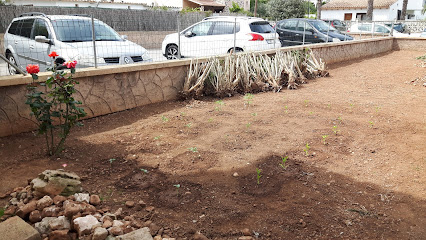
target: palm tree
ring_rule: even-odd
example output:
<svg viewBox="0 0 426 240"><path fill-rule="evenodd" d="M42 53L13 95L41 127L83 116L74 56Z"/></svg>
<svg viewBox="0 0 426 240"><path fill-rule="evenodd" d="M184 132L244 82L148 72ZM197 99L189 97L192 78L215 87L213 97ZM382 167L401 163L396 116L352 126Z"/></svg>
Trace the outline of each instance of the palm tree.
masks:
<svg viewBox="0 0 426 240"><path fill-rule="evenodd" d="M368 20L372 21L373 19L373 14L374 4L374 0L368 0L367 13L367 20Z"/></svg>
<svg viewBox="0 0 426 240"><path fill-rule="evenodd" d="M406 18L406 12L407 8L408 0L403 0L403 2L401 14L401 19L399 20L405 20Z"/></svg>
<svg viewBox="0 0 426 240"><path fill-rule="evenodd" d="M317 19L321 19L321 11L322 1L321 0L317 0Z"/></svg>

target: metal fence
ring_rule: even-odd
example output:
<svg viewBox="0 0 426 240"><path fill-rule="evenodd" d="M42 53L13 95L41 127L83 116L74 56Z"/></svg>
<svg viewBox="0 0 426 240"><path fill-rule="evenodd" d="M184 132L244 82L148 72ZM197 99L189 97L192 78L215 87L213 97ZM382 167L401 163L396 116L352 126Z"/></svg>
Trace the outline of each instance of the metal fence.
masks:
<svg viewBox="0 0 426 240"><path fill-rule="evenodd" d="M6 60L0 60L0 75L25 73L25 69L28 64L39 64L41 72L53 64L52 59L47 55L54 50L60 56L55 59L57 64L61 64L65 61L76 60L79 68L112 65L119 65L187 58L220 55L233 52L266 50L289 46L327 42L331 43L387 36L420 36L420 32L413 33L406 25L404 31L409 33L400 33L393 29L399 27L399 23L385 22L346 22L338 29L324 22L306 19L290 19L279 21L268 22L264 20L245 17L225 16L213 16L203 21L204 16L198 15L185 15L177 14L174 19L173 27L166 30L152 31L146 31L136 26L141 23L132 19L111 21L107 24L92 16L78 15L47 16L40 13L33 13L14 20L6 32L0 35L1 52ZM17 65L18 69L10 66Z"/></svg>

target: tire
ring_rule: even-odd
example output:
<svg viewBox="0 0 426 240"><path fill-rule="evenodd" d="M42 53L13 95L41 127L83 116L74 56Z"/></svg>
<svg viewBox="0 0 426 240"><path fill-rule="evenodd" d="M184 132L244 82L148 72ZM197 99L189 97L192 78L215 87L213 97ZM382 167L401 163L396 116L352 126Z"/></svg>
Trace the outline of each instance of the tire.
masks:
<svg viewBox="0 0 426 240"><path fill-rule="evenodd" d="M244 52L242 48L236 47L235 49L235 53ZM228 53L233 53L234 52L234 48L232 48L228 50Z"/></svg>
<svg viewBox="0 0 426 240"><path fill-rule="evenodd" d="M7 67L9 75L14 75L18 74L18 71L13 67L9 64L7 64ZM7 59L12 63L15 65L17 65L16 59L14 57L12 53L10 53L7 55Z"/></svg>
<svg viewBox="0 0 426 240"><path fill-rule="evenodd" d="M175 45L169 45L168 47L167 45L166 52L166 58L169 60L178 59L178 47Z"/></svg>

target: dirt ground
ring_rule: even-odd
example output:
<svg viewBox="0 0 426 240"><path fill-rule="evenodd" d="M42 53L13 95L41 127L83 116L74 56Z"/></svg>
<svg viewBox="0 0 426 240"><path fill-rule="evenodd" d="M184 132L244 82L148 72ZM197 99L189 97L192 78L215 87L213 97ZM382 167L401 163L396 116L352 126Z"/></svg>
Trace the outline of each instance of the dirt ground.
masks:
<svg viewBox="0 0 426 240"><path fill-rule="evenodd" d="M113 209L122 207L129 213L144 219L150 219L160 226L170 228L177 239L190 239L197 230L212 239L238 239L243 228L248 228L253 237L260 239L426 239L426 87L408 83L414 79L426 75L426 69L415 65L421 61L414 58L426 54L418 51L395 51L375 57L336 64L329 66L331 77L312 80L297 90L285 90L279 93L266 93L254 94L252 99L236 96L220 100L207 98L200 101L178 101L152 105L83 121L84 127L76 127L67 142L67 150L58 158L45 157L43 139L30 132L0 139L0 194L27 183L27 179L33 178L46 169L56 169L67 163L66 170L73 171L83 177L83 186L86 191L100 194L104 205ZM143 201L155 207L154 214L148 214L124 207L125 200ZM289 157L284 167L280 166L283 157ZM258 185L256 169L261 171Z"/></svg>

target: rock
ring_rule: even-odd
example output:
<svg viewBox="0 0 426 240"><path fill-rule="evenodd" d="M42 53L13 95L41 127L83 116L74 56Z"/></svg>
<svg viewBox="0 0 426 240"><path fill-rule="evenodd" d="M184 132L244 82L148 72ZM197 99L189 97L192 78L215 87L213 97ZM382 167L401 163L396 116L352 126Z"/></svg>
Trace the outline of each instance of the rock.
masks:
<svg viewBox="0 0 426 240"><path fill-rule="evenodd" d="M146 207L146 203L142 200L141 199L138 203L138 205L142 208Z"/></svg>
<svg viewBox="0 0 426 240"><path fill-rule="evenodd" d="M39 174L38 178L33 179L31 182L31 186L33 190L35 195L41 196L46 195L59 195L68 196L78 192L82 191L80 178L76 174L68 172L61 170L45 170L43 173Z"/></svg>
<svg viewBox="0 0 426 240"><path fill-rule="evenodd" d="M240 232L245 236L251 236L251 232L250 229L246 228L245 228Z"/></svg>
<svg viewBox="0 0 426 240"><path fill-rule="evenodd" d="M233 175L233 177L238 177L240 175L236 172L234 172Z"/></svg>
<svg viewBox="0 0 426 240"><path fill-rule="evenodd" d="M193 240L209 240L208 238L201 233L200 232L196 232L193 236Z"/></svg>
<svg viewBox="0 0 426 240"><path fill-rule="evenodd" d="M154 211L155 207L153 206L149 206L144 209L149 212L150 212Z"/></svg>
<svg viewBox="0 0 426 240"><path fill-rule="evenodd" d="M40 234L48 234L50 231L50 224L49 226L51 220L57 219L54 217L46 217L41 220L41 222L39 222L35 223L35 227Z"/></svg>
<svg viewBox="0 0 426 240"><path fill-rule="evenodd" d="M123 229L120 227L112 227L108 229L109 233L114 236L122 235L123 233Z"/></svg>
<svg viewBox="0 0 426 240"><path fill-rule="evenodd" d="M133 201L126 201L125 203L126 207L131 208L133 208L135 204L135 202Z"/></svg>
<svg viewBox="0 0 426 240"><path fill-rule="evenodd" d="M70 229L70 221L64 216L59 216L58 218L51 220L49 224L50 228L52 231L57 230Z"/></svg>
<svg viewBox="0 0 426 240"><path fill-rule="evenodd" d="M49 235L49 240L71 240L71 237L68 235L69 229L65 229L63 230L58 230L52 231Z"/></svg>
<svg viewBox="0 0 426 240"><path fill-rule="evenodd" d="M92 206L94 205L86 204L83 208L83 215L93 215L95 214L97 210L96 211L96 207Z"/></svg>
<svg viewBox="0 0 426 240"><path fill-rule="evenodd" d="M116 240L116 237L112 236L113 235L108 235L108 237L104 240Z"/></svg>
<svg viewBox="0 0 426 240"><path fill-rule="evenodd" d="M43 209L52 205L53 203L53 202L52 198L48 196L44 196L44 197L37 201L36 204L37 210L38 210L42 211Z"/></svg>
<svg viewBox="0 0 426 240"><path fill-rule="evenodd" d="M125 224L123 222L118 220L114 220L112 224L112 227L121 227Z"/></svg>
<svg viewBox="0 0 426 240"><path fill-rule="evenodd" d="M19 217L15 216L8 219L3 222L0 222L0 239L9 240L41 240L41 237L38 231Z"/></svg>
<svg viewBox="0 0 426 240"><path fill-rule="evenodd" d="M158 235L154 237L153 240L160 240L164 239L160 236ZM194 238L194 240L195 240L195 239Z"/></svg>
<svg viewBox="0 0 426 240"><path fill-rule="evenodd" d="M35 201L31 201L19 209L17 210L16 215L24 219L29 213L35 210L36 210L36 201L34 200Z"/></svg>
<svg viewBox="0 0 426 240"><path fill-rule="evenodd" d="M61 205L67 198L63 196L57 195L53 198L53 203L56 205Z"/></svg>
<svg viewBox="0 0 426 240"><path fill-rule="evenodd" d="M122 210L123 212L122 208L120 208L113 214L117 217L115 218L121 218L122 216Z"/></svg>
<svg viewBox="0 0 426 240"><path fill-rule="evenodd" d="M103 222L102 227L104 228L108 228L112 227L112 221L108 219L107 219Z"/></svg>
<svg viewBox="0 0 426 240"><path fill-rule="evenodd" d="M157 234L157 233L160 229L160 228L157 224L153 223L152 222L149 226L150 231L153 235Z"/></svg>
<svg viewBox="0 0 426 240"><path fill-rule="evenodd" d="M93 227L98 226L100 226L100 224L98 220L95 217L91 215L88 215L84 217L79 217L73 220L74 228L77 232L79 236L84 236L82 235L90 234Z"/></svg>
<svg viewBox="0 0 426 240"><path fill-rule="evenodd" d="M58 217L59 215L60 210L61 212L61 208L56 206L49 206L51 207L47 207L43 209L41 214L42 218L47 217Z"/></svg>
<svg viewBox="0 0 426 240"><path fill-rule="evenodd" d="M15 214L18 209L18 207L13 205L11 205L4 211L4 215L15 215Z"/></svg>
<svg viewBox="0 0 426 240"><path fill-rule="evenodd" d="M72 217L81 211L81 206L77 204L71 202L67 204L66 203L64 210L64 215L69 218L71 219Z"/></svg>
<svg viewBox="0 0 426 240"><path fill-rule="evenodd" d="M145 228L139 229L121 236L119 236L115 239L118 240L153 240L153 239L148 228L146 226Z"/></svg>
<svg viewBox="0 0 426 240"><path fill-rule="evenodd" d="M89 203L95 206L99 205L101 202L100 197L97 195L92 195L91 194Z"/></svg>
<svg viewBox="0 0 426 240"><path fill-rule="evenodd" d="M95 228L95 229L93 233L92 240L104 240L106 239L108 235L108 231L104 228L100 227L99 227Z"/></svg>
<svg viewBox="0 0 426 240"><path fill-rule="evenodd" d="M40 222L42 219L41 214L39 210L36 210L32 211L29 215L29 221L32 223Z"/></svg>
<svg viewBox="0 0 426 240"><path fill-rule="evenodd" d="M254 238L250 236L241 236L243 237L239 237L238 240L254 240Z"/></svg>
<svg viewBox="0 0 426 240"><path fill-rule="evenodd" d="M74 193L75 201L80 202L84 202L89 203L90 201L90 195L87 193L76 193L75 195Z"/></svg>

